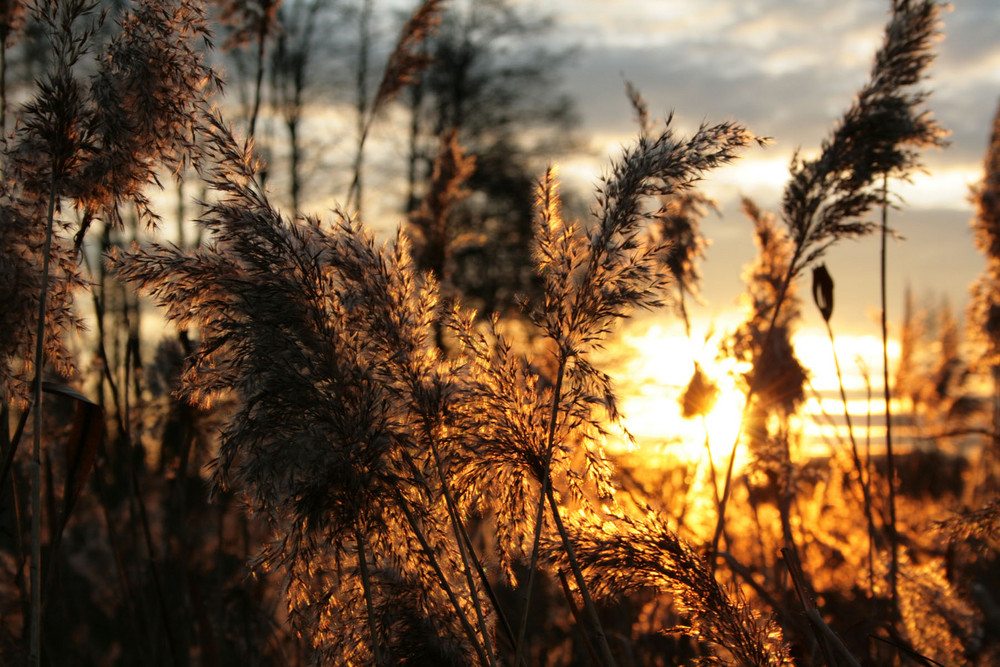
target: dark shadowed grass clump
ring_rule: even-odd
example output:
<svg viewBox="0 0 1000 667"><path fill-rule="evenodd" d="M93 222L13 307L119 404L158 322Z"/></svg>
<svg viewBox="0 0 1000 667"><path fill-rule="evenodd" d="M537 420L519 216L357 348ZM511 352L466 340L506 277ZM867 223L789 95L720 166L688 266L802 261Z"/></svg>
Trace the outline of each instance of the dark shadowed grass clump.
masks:
<svg viewBox="0 0 1000 667"><path fill-rule="evenodd" d="M206 128L215 167L209 184L223 196L200 221L212 235L208 247L188 254L172 247L156 246L121 254L114 261L121 276L150 292L167 308L167 316L182 326L197 325L203 338L183 381L187 398L204 404L220 393L235 393L242 406L224 429L215 480L224 487L234 483L248 494L249 506L270 520L277 539L260 555L260 566L285 569L289 578L289 607L297 627L310 636L319 655L336 662L362 660L391 665L410 654L451 655L450 664L462 664L492 641L484 630L474 632L466 615L484 613L473 592L458 591L459 551L444 535L448 521L430 450L439 443L451 374L438 358L431 331L436 311L436 283L418 280L403 238L381 249L362 228L344 217L328 228L316 220L291 223L273 209L254 179L252 159L216 118ZM415 615L423 618L423 631L398 633L398 624L411 628ZM406 636L419 645L399 645Z"/></svg>
<svg viewBox="0 0 1000 667"><path fill-rule="evenodd" d="M0 194L0 281L17 289L4 290L0 303L8 317L30 325L0 328L0 396L18 404L26 399L28 379L35 370L31 361L39 299L46 284L45 362L64 374L71 370L71 358L64 346L64 334L79 326L70 294L85 284L79 264L84 237L94 220L121 226L121 206L136 205L150 223L156 221L145 194L146 186L156 183L159 169L175 170L193 154L194 120L220 82L203 61L209 35L201 7L185 0L141 2L120 17L117 33L96 55L96 72L88 81L77 73L96 48L94 3L77 0L36 4L35 15L48 32L55 65L39 82L38 93L21 109L21 122L3 151L4 173ZM68 211L75 208L79 213L77 222ZM43 278L43 264L51 268Z"/></svg>

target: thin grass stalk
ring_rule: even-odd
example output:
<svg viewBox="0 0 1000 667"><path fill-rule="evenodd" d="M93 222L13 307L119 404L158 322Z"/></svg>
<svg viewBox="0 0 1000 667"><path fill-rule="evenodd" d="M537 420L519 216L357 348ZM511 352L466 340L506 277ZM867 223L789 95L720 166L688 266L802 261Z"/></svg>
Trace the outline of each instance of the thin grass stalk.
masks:
<svg viewBox="0 0 1000 667"><path fill-rule="evenodd" d="M525 596L525 605L520 624L515 652L515 664L521 660L529 613L530 613L536 569L537 567L547 488L551 479L547 471L543 476L540 495L536 513L530 563L529 562L527 588ZM566 361L562 352L559 353L556 382L554 387L550 412L547 439L547 446L544 470L548 470L550 466L558 411L558 407L565 371Z"/></svg>
<svg viewBox="0 0 1000 667"><path fill-rule="evenodd" d="M530 604L534 572L537 565L545 500L550 502L551 510L572 567L577 584L583 597L585 610L596 634L602 655L607 665L614 666L615 662L601 623L567 533L558 514L558 505L555 500L551 485L551 461L555 443L555 434L558 418L560 397L568 359L565 351L560 351L558 358L558 366L556 383L554 387L548 428L542 485L533 541L532 556L529 572L529 585L525 609L521 624L515 662L520 661Z"/></svg>
<svg viewBox="0 0 1000 667"><path fill-rule="evenodd" d="M31 482L31 550L30 573L30 603L29 666L36 667L40 664L41 622L40 562L41 556L41 465L42 399L42 373L49 269L53 230L58 168L53 163L51 175L45 239L43 250L43 262L35 343L32 419L34 433L32 455L30 468Z"/></svg>
<svg viewBox="0 0 1000 667"><path fill-rule="evenodd" d="M863 363L861 368L866 390L866 402L865 455L864 468L866 475L865 487L870 499L871 497L871 482L872 478L871 459L872 400L872 389L869 369ZM874 592L875 573L874 566L874 545L870 540L869 545L869 588ZM877 600L873 595L871 599L873 617L877 609Z"/></svg>
<svg viewBox="0 0 1000 667"><path fill-rule="evenodd" d="M29 416L31 415L31 409L26 409L22 411L13 435L11 436L9 446L4 455L4 463L2 472L0 472L0 480L6 478L9 472L13 476L12 466L16 452ZM0 485L0 500L2 500L4 486Z"/></svg>
<svg viewBox="0 0 1000 667"><path fill-rule="evenodd" d="M522 655L524 647L524 643L531 606L537 561L536 555L540 537L541 526L544 519L544 502L538 504L535 520L535 529L531 561L529 565L528 578L525 596L525 602L518 633L515 651L515 663L520 663L523 659ZM547 485L548 479L544 481Z"/></svg>
<svg viewBox="0 0 1000 667"><path fill-rule="evenodd" d="M499 622L500 626L512 647L516 644L512 629L491 585L489 579L472 543L471 539L463 523L459 520L452 522L452 528L456 538L466 545L471 561L494 610ZM455 507L455 515L458 516L456 504L444 477L439 476L445 493L446 505L450 503L449 512L449 520L451 520L451 507ZM408 453L404 452L404 456L409 467L417 477L422 477L420 471ZM432 449L437 450L436 444L432 444ZM440 459L439 455L435 453L435 458ZM474 602L478 602L478 598L474 598Z"/></svg>
<svg viewBox="0 0 1000 667"><path fill-rule="evenodd" d="M714 461L712 457L712 453L710 441L710 437L706 415L701 416L702 425L705 435L704 443L709 467L710 476L710 480L712 484L713 497L718 514L721 501L717 481L717 472Z"/></svg>
<svg viewBox="0 0 1000 667"><path fill-rule="evenodd" d="M892 436L892 411L891 413L888 355L887 290L887 248L888 226L888 174L884 173L882 181L880 269L881 322L883 362L883 392L885 404L887 476L889 513L888 535L891 555L890 570L890 599L894 620L899 617L898 590L899 548L896 527L895 472Z"/></svg>
<svg viewBox="0 0 1000 667"><path fill-rule="evenodd" d="M355 527L355 537L357 548L358 560L362 583L372 644L372 648L376 667L381 667L385 664L382 657L376 622L372 597L370 576L367 563L362 533L356 522Z"/></svg>
<svg viewBox="0 0 1000 667"><path fill-rule="evenodd" d="M835 346L833 330L828 320L824 318L825 324L831 344L831 348L838 380L838 386L844 409L844 414L851 446L852 457L858 476L858 481L862 491L864 503L864 509L868 527L868 550L869 572L874 573L873 552L873 546L875 539L875 529L870 492L870 479L866 479L853 430L853 425L848 405L839 358ZM874 598L874 577L872 576L869 582L870 586L870 593Z"/></svg>
<svg viewBox="0 0 1000 667"><path fill-rule="evenodd" d="M718 506L717 524L713 536L710 548L709 566L714 573L716 563L714 556L718 551L718 545L725 526L725 511L730 497L732 477L737 450L743 434L744 421L756 392L756 383L752 379L748 387L745 402L741 411L740 420L736 436L728 461L721 500ZM803 248L802 244L796 244L773 308L767 332L761 349L766 350L770 349L771 340L781 307L785 299L792 280L795 267L800 257Z"/></svg>
<svg viewBox="0 0 1000 667"><path fill-rule="evenodd" d="M584 609L594 627L601 653L606 665L614 667L616 662L613 656L591 595L575 552L572 542L559 513L559 507L550 483L547 487L547 495L551 511L558 531L577 584L584 602Z"/></svg>
<svg viewBox="0 0 1000 667"><path fill-rule="evenodd" d="M585 623L580 614L580 610L573 597L572 592L565 574L564 570L559 569L558 576L564 596L567 601L570 610L577 624L581 628L585 627ZM598 659L596 651L586 632L581 632L580 636L589 655L594 664L599 664L600 660Z"/></svg>
<svg viewBox="0 0 1000 667"><path fill-rule="evenodd" d="M467 583L479 626L482 633L490 665L496 665L496 660L492 648L478 592L469 562L471 543L468 548L461 535L463 531L455 502L445 478L442 462L435 438L428 433L428 438L435 461L436 468L446 501L448 513L458 544L459 552L463 565L463 571L467 579ZM474 552L470 557L475 558Z"/></svg>
<svg viewBox="0 0 1000 667"><path fill-rule="evenodd" d="M814 633L828 665L846 664L850 667L862 667L856 659L847 649L841 640L825 622L814 604L809 590L809 586L802 569L801 562L796 552L782 548L783 560L792 579L795 590L804 609L807 620ZM838 650L843 659L843 663L837 660L832 653L831 645Z"/></svg>
<svg viewBox="0 0 1000 667"><path fill-rule="evenodd" d="M485 591L490 600L505 635L513 647L515 640L512 629L506 616L493 590L488 577L474 549L468 533L463 524L459 523L461 536L471 556L472 563L476 570Z"/></svg>
<svg viewBox="0 0 1000 667"><path fill-rule="evenodd" d="M780 491L778 506L784 536L787 550L794 554L796 559L799 559L798 553L793 530L791 524L791 511L794 498L794 492L791 484L786 483ZM785 461L791 461L791 455L788 430L784 430L781 437L783 444Z"/></svg>
<svg viewBox="0 0 1000 667"><path fill-rule="evenodd" d="M358 129L358 140L353 167L353 177L347 196L345 208L350 211L353 202L360 218L363 194L362 187L362 176L364 149L368 134L375 115L374 104L372 109L368 110L368 89L367 82L370 51L370 40L371 0L364 0L359 21L359 37L360 37L356 83L358 97L356 106Z"/></svg>
<svg viewBox="0 0 1000 667"><path fill-rule="evenodd" d="M907 645L904 639L895 634L892 635L893 639L882 637L875 634L870 634L869 638L879 641L896 649L902 653L907 655L915 661L927 667L947 667L941 663L922 655Z"/></svg>
<svg viewBox="0 0 1000 667"><path fill-rule="evenodd" d="M419 543L424 554L439 580L442 591L446 594L454 609L457 617L474 648L481 664L491 664L475 630L468 621L457 597L450 586L437 558L427 540L406 500L397 489L396 497L398 505L406 517L407 521Z"/></svg>
<svg viewBox="0 0 1000 667"><path fill-rule="evenodd" d="M261 105L262 86L264 67L264 57L267 29L267 21L262 8L258 29L257 42L257 54L254 99L249 125L248 137L253 139Z"/></svg>

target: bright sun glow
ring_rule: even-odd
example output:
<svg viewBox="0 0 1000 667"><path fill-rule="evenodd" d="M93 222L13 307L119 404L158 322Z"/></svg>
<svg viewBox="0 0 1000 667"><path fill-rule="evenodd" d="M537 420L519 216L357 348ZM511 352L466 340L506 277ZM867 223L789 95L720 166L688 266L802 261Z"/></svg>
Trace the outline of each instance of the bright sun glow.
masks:
<svg viewBox="0 0 1000 667"><path fill-rule="evenodd" d="M715 360L718 339L714 336L703 342L693 343L673 328L655 324L643 330L623 335L611 371L619 380L619 394L626 427L635 438L640 449L651 457L669 457L694 462L706 459L706 430L715 467L726 466L738 433L743 401L743 396L736 383L736 374L741 371L733 360ZM719 392L713 408L704 418L682 419L679 399L694 370L695 359L708 377L718 386Z"/></svg>
<svg viewBox="0 0 1000 667"><path fill-rule="evenodd" d="M706 462L706 438L716 468L725 468L739 433L744 399L738 380L746 369L731 359L717 359L720 340L733 323L720 323L708 333L695 334L689 341L678 324L669 326L637 322L621 334L620 343L610 351L605 366L617 380L624 425L635 438L638 448L651 464L670 458L691 462ZM830 443L846 437L846 424L842 423L843 409L829 339L824 333L805 331L795 336L794 345L801 361L810 371L810 383L799 423L803 437L801 454L829 453ZM850 413L855 416L855 430L862 428L870 414L878 415L885 409L879 398L881 390L881 343L877 336L840 336L836 342ZM719 391L714 407L704 418L682 419L679 400L693 373L695 360ZM736 465L741 466L746 460L745 450L738 447ZM898 357L898 346L894 341L890 343L890 360ZM882 434L876 423L869 434L878 437ZM624 436L618 446L625 447Z"/></svg>

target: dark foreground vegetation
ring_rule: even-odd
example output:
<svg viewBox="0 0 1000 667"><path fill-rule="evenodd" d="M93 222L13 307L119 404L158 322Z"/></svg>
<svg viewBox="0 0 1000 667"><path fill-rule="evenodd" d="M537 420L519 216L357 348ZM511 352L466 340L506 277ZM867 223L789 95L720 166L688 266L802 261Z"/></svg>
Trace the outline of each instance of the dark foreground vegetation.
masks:
<svg viewBox="0 0 1000 667"><path fill-rule="evenodd" d="M487 98L497 111L509 96L447 68L477 53L471 36L493 33L449 15L462 10L429 0L416 9L387 59L374 50L372 3L360 1L341 23L358 26L353 106L356 128L340 208L322 219L302 212L310 190L302 130L310 49L330 3L146 0L98 6L86 0L0 4L2 47L34 70L5 115L0 188L0 447L0 660L7 665L346 665L1000 664L997 483L1000 473L1000 124L995 129L976 199L976 242L988 259L968 316L969 355L959 355L957 322L940 313L933 355L920 354L928 338L908 315L897 378L884 377L899 410L878 453L858 423L822 460L799 457L797 421L808 376L792 345L801 282L811 276L814 301L829 323L834 285L821 260L828 247L850 237L888 235L891 184L917 167L919 150L944 143L920 87L939 23L936 2L895 0L868 81L812 159L794 160L779 212L745 202L760 254L747 271L747 318L720 351L746 363L739 378L747 404L738 443L704 442L731 453L726 466L644 466L640 453L609 455L604 439L620 420L613 382L591 357L625 317L670 301L686 323L705 243L697 222L711 204L694 186L760 140L737 123L705 124L687 137L649 116L641 94L629 87L639 133L599 183L589 219L565 218L555 170L524 178L529 153L499 112L489 121L468 111ZM372 197L364 148L373 127L401 108L410 112L407 224L389 241L374 238L359 213ZM698 367L678 406L692 420L709 412L717 389ZM241 93L238 106L209 62L216 20ZM541 86L544 72L524 70L525 80Z"/></svg>

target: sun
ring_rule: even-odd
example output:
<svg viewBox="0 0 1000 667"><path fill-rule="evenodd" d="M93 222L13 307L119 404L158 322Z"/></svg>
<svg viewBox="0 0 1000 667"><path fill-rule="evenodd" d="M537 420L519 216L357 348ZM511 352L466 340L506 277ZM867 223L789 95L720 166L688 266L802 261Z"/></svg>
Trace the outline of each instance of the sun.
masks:
<svg viewBox="0 0 1000 667"><path fill-rule="evenodd" d="M724 368L727 364L717 363L713 365L703 366L705 372L715 383L719 390L714 406L704 417L704 429L707 435L713 463L718 467L727 465L733 447L740 435L740 426L746 397L739 388L733 375ZM737 458L742 462L742 448L737 448ZM707 455L707 450L702 444L702 456Z"/></svg>
<svg viewBox="0 0 1000 667"><path fill-rule="evenodd" d="M634 436L638 448L649 456L651 461L664 457L691 463L705 462L710 449L712 462L718 468L727 466L739 434L744 398L736 380L745 369L733 359L716 359L719 334L689 339L679 327L652 324L645 328L623 333L613 355L616 361L607 368L617 380L624 427ZM717 391L714 403L706 415L686 419L681 416L680 398L694 371L696 362ZM737 448L737 465L743 460L742 448Z"/></svg>
<svg viewBox="0 0 1000 667"><path fill-rule="evenodd" d="M624 330L608 350L608 361L600 365L615 378L624 427L635 437L635 444L651 465L668 465L670 460L703 464L710 448L712 461L717 469L727 467L740 433L745 397L740 379L749 369L748 364L719 356L720 342L729 327L717 318L714 324L696 322L691 339L686 336L680 323L668 324L637 321ZM829 454L831 443L846 443L847 433L837 376L828 336L821 331L803 330L792 339L798 356L809 363L809 396L797 418L802 425L801 456ZM870 411L876 418L885 411L880 402L865 396L881 392L881 338L871 335L842 335L835 340L855 428L862 429ZM718 391L713 407L703 417L683 418L679 400L697 365ZM745 447L736 446L735 471L749 459ZM877 445L883 437L884 427L876 426L864 432ZM899 357L899 342L890 341L890 362ZM619 445L627 448L627 438L621 437Z"/></svg>

